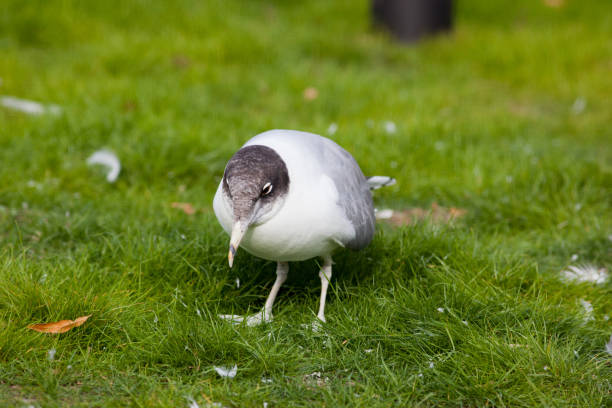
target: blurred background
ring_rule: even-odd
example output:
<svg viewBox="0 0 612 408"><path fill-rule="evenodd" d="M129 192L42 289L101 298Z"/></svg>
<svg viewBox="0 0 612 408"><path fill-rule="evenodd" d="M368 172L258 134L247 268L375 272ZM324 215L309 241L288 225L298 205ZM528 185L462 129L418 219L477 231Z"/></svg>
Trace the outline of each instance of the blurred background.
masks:
<svg viewBox="0 0 612 408"><path fill-rule="evenodd" d="M212 192L228 156L250 136L269 128L294 128L332 136L356 156L366 173L399 174L402 194L386 192L400 200L458 199L463 193L482 192L510 174L491 175L491 167L510 166L521 175L520 161L537 151L545 155L570 143L572 154L583 154L600 163L611 156L601 136L609 136L610 121L612 8L608 2L559 0L515 1L455 1L453 31L408 45L396 41L374 22L370 1L178 1L174 2L110 1L6 1L0 5L0 94L61 106L63 115L35 119L5 107L0 109L1 162L0 176L7 194L12 197L22 186L8 186L16 173L29 179L57 178L60 184L80 183L83 158L98 148L107 147L118 153L125 168L121 183L164 188L180 183Z"/></svg>

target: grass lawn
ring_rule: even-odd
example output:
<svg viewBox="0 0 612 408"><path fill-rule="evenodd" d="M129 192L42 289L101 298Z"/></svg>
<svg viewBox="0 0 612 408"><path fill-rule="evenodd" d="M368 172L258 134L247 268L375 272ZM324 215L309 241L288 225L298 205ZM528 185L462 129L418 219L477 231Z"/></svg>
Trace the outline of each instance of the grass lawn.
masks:
<svg viewBox="0 0 612 408"><path fill-rule="evenodd" d="M4 1L0 2L0 93L61 106L63 113L33 116L0 106L0 406L223 406L227 407L342 406L594 406L612 406L612 359L605 347L612 333L612 283L570 283L559 278L565 267L587 263L612 270L612 2L596 0L554 2L458 0L455 32L406 48L371 27L368 0L256 1ZM397 228L381 222L373 242L365 251L337 253L323 329L315 333L306 327L315 319L320 288L316 260L294 264L275 306L275 322L258 327L233 326L216 318L219 313L245 314L261 308L275 277L275 265L239 251L231 271L226 259L228 240L212 213L212 198L229 156L250 137L269 128L299 129L327 135L332 124L338 128L331 137L352 153L368 175L395 175L398 185L376 191L376 207L400 210L438 205L467 211L451 224L424 220ZM100 148L114 149L124 166L116 184L106 183L103 169L87 166L86 158ZM41 334L28 329L28 325L92 314L86 324L61 335ZM214 366L238 367L236 378L220 378ZM197 212L191 216L172 206L173 202L191 203ZM308 87L316 89L316 99L303 97Z"/></svg>

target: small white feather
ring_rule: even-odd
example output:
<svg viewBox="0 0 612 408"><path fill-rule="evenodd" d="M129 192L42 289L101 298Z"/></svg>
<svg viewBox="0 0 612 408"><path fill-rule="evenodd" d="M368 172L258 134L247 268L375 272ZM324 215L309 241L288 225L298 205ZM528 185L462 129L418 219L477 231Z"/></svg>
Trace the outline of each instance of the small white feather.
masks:
<svg viewBox="0 0 612 408"><path fill-rule="evenodd" d="M571 110L574 115L578 115L584 112L585 108L587 107L587 103L585 98L581 97L577 97L571 107Z"/></svg>
<svg viewBox="0 0 612 408"><path fill-rule="evenodd" d="M375 212L375 215L376 219L389 219L393 216L394 212L393 210L389 209L384 209L380 210L376 210Z"/></svg>
<svg viewBox="0 0 612 408"><path fill-rule="evenodd" d="M584 300L585 299L581 299L579 300L584 310L585 316L584 318L585 322L588 321L593 320L593 307L590 301Z"/></svg>
<svg viewBox="0 0 612 408"><path fill-rule="evenodd" d="M34 101L22 99L10 96L6 96L1 98L0 99L0 104L4 107L22 112L33 115L39 115L47 113L56 114L61 113L61 108L56 105L44 105L40 103Z"/></svg>
<svg viewBox="0 0 612 408"><path fill-rule="evenodd" d="M200 408L198 404L193 397L189 396L187 398L189 403L188 407L191 408Z"/></svg>
<svg viewBox="0 0 612 408"><path fill-rule="evenodd" d="M561 272L563 278L569 281L573 281L581 283L584 282L591 282L599 284L603 284L607 281L609 277L608 273L605 268L597 268L596 266L588 264L582 264L584 265L572 266L568 266L568 269Z"/></svg>
<svg viewBox="0 0 612 408"><path fill-rule="evenodd" d="M106 150L100 150L93 153L87 160L87 164L92 165L98 164L107 167L108 169L107 177L106 178L109 183L112 183L116 181L121 170L121 166L120 162L118 158L112 151Z"/></svg>
<svg viewBox="0 0 612 408"><path fill-rule="evenodd" d="M237 365L234 365L234 366L230 368L224 367L219 367L215 366L214 368L217 373L222 377L234 378L236 376L237 372Z"/></svg>
<svg viewBox="0 0 612 408"><path fill-rule="evenodd" d="M327 131L327 132L329 135L333 135L337 132L338 128L338 125L335 123L331 123L328 128Z"/></svg>
<svg viewBox="0 0 612 408"><path fill-rule="evenodd" d="M612 336L611 334L609 342L606 345L606 352L611 355L612 355Z"/></svg>
<svg viewBox="0 0 612 408"><path fill-rule="evenodd" d="M389 134L393 134L396 133L397 129L397 128L396 124L392 121L385 121L384 124L385 131Z"/></svg>

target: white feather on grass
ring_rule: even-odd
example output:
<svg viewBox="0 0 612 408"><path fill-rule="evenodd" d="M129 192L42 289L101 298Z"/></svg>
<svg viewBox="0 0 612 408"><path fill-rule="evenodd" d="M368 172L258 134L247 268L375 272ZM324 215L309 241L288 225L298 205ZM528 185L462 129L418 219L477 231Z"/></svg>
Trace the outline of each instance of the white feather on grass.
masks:
<svg viewBox="0 0 612 408"><path fill-rule="evenodd" d="M608 273L605 268L599 268L593 265L587 264L572 266L568 266L567 270L561 272L563 278L568 281L572 281L580 283L585 282L591 282L599 284L603 284L607 281L609 277Z"/></svg>
<svg viewBox="0 0 612 408"><path fill-rule="evenodd" d="M397 129L397 128L396 124L392 121L385 121L384 124L385 131L389 134L393 134L396 133Z"/></svg>
<svg viewBox="0 0 612 408"><path fill-rule="evenodd" d="M375 218L378 219L390 219L393 215L394 214L393 210L389 209L383 209L381 210L375 210Z"/></svg>
<svg viewBox="0 0 612 408"><path fill-rule="evenodd" d="M331 123L328 128L327 131L327 132L329 135L333 135L337 132L338 128L338 125L335 123Z"/></svg>
<svg viewBox="0 0 612 408"><path fill-rule="evenodd" d="M91 155L87 160L87 165L100 165L104 166L108 168L107 176L106 178L109 183L114 183L117 179L121 169L121 165L119 160L117 156L112 151L106 150L98 150Z"/></svg>
<svg viewBox="0 0 612 408"><path fill-rule="evenodd" d="M612 336L611 334L609 342L606 345L606 352L611 355L612 355Z"/></svg>
<svg viewBox="0 0 612 408"><path fill-rule="evenodd" d="M234 378L236 376L237 372L237 365L234 365L234 366L230 368L224 367L219 367L215 366L214 368L217 373L222 377Z"/></svg>
<svg viewBox="0 0 612 408"><path fill-rule="evenodd" d="M0 104L5 107L11 109L19 111L25 113L33 115L41 115L47 113L56 115L61 113L61 108L56 105L44 105L40 103L34 101L22 99L11 96L5 96L0 98Z"/></svg>
<svg viewBox="0 0 612 408"><path fill-rule="evenodd" d="M590 301L585 300L583 299L579 299L580 303L584 309L585 316L584 321L585 319L585 322L592 320L594 320L593 313L593 307Z"/></svg>
<svg viewBox="0 0 612 408"><path fill-rule="evenodd" d="M189 403L188 407L191 408L200 408L198 404L193 397L189 396L188 395L187 399Z"/></svg>

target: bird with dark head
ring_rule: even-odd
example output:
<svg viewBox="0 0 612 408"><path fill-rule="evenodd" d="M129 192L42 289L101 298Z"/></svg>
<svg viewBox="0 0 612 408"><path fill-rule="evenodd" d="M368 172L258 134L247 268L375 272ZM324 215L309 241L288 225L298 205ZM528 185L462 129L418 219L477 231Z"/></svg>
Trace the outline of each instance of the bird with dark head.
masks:
<svg viewBox="0 0 612 408"><path fill-rule="evenodd" d="M331 140L314 134L288 130L273 130L255 136L233 155L227 164L213 203L215 213L221 225L230 236L228 259L231 268L239 247L260 258L277 261L277 277L262 312L245 318L249 325L270 321L272 317L272 307L279 289L286 279L289 269L288 262L320 257L324 260L319 275L321 279L321 298L317 317L324 322L325 297L331 276L332 252L343 247L358 250L367 246L373 237L375 226L374 211L370 189L393 184L395 180L388 177L366 178L351 155ZM223 315L233 321L244 321L242 316Z"/></svg>
<svg viewBox="0 0 612 408"><path fill-rule="evenodd" d="M222 181L223 191L231 202L233 213L233 225L231 233L230 246L228 256L230 268L233 264L233 259L242 238L247 229L252 225L256 225L266 218L283 200L289 189L289 176L286 165L278 154L271 148L259 145L245 147L236 152L227 164Z"/></svg>

